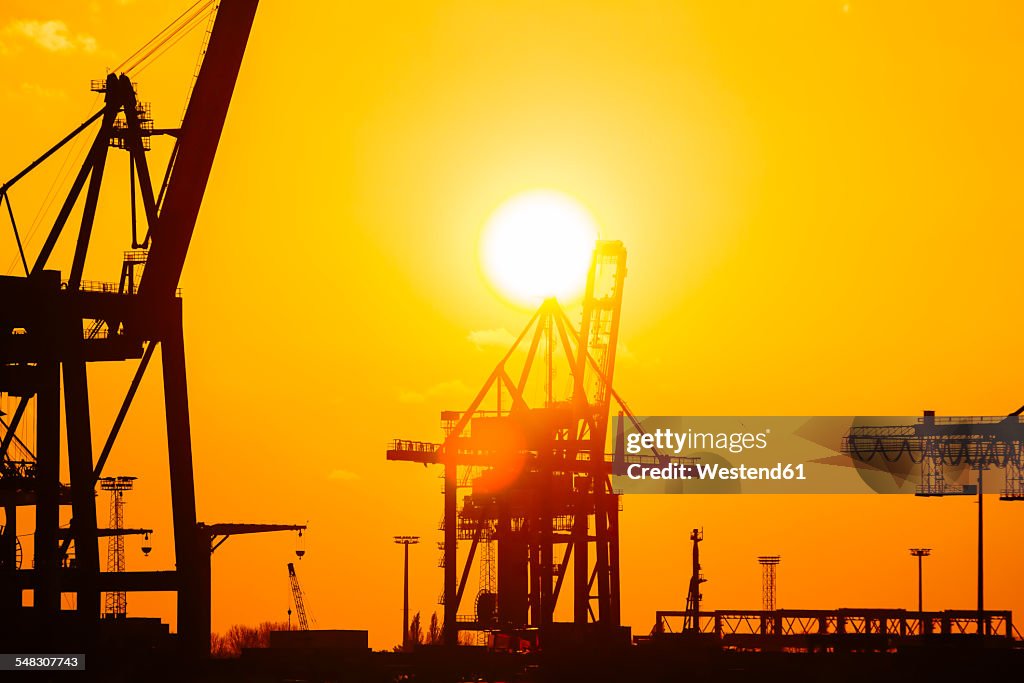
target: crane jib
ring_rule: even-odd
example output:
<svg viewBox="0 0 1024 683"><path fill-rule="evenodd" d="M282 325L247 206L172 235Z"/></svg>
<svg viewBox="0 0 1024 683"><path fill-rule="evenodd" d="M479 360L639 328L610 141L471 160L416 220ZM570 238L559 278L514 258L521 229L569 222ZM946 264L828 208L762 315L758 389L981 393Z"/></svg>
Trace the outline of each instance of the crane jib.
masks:
<svg viewBox="0 0 1024 683"><path fill-rule="evenodd" d="M221 4L211 32L211 37L190 98L178 140L178 147L160 210L147 265L139 285L139 295L155 301L166 300L174 296L210 174L257 6L259 0L224 0Z"/></svg>

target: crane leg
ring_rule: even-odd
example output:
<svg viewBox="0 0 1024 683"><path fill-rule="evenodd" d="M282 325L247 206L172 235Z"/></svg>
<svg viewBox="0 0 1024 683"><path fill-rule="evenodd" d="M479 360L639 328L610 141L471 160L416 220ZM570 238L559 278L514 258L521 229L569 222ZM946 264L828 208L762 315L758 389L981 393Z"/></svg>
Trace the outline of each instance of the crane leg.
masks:
<svg viewBox="0 0 1024 683"><path fill-rule="evenodd" d="M99 554L96 524L96 502L93 476L92 443L86 370L85 360L76 359L63 362L64 394L67 429L68 453L73 507L72 530L75 543L76 572L80 575L77 593L77 611L83 621L84 633L93 633L89 625L99 619L100 612L99 571ZM81 323L72 326L71 332L81 335Z"/></svg>
<svg viewBox="0 0 1024 683"><path fill-rule="evenodd" d="M168 309L172 314L168 316L161 340L167 435L176 564L179 582L177 597L179 637L187 655L203 657L209 653L210 607L210 548L203 549L196 525L196 510L181 311L181 301L176 298Z"/></svg>

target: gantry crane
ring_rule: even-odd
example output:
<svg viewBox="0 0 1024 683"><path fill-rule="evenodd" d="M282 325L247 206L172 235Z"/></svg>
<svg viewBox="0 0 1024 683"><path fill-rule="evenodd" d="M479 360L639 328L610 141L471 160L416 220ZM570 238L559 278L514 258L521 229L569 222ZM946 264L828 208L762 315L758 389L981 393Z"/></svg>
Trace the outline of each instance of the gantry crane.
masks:
<svg viewBox="0 0 1024 683"><path fill-rule="evenodd" d="M287 565L289 575L290 585L299 626L299 630L305 631L309 630L309 626L304 601L304 596L295 572L294 563L289 562Z"/></svg>
<svg viewBox="0 0 1024 683"><path fill-rule="evenodd" d="M176 592L178 633L187 654L208 653L210 616L209 571L210 528L197 523L182 321L182 303L177 287L205 191L253 20L259 0L221 0L180 128L155 128L148 106L138 100L131 70L157 50L148 44L137 60L92 85L105 98L102 108L0 188L0 200L6 203L25 276L0 276L0 391L20 399L0 441L0 492L6 515L2 567L9 568L19 505L36 508L33 568L13 571L11 586L0 595L0 635L21 636L21 588L33 588L36 623L47 624L60 617L62 591L77 592L75 629L87 646L100 614L101 592L143 590ZM175 560L175 570L159 572L100 572L94 490L157 344L161 349ZM16 184L53 154L98 123L98 128L69 192L34 259L27 253L16 223L10 197ZM129 160L132 214L131 249L125 253L119 284L89 282L83 277L110 148L126 151ZM87 363L138 359L138 366L98 457L94 457ZM161 184L154 184L148 154L153 137L171 135L174 146ZM51 257L77 205L82 211L70 264L60 270ZM26 414L34 414L36 441L33 448L17 435ZM60 482L61 434L66 431L69 483ZM61 505L72 507L70 534L62 538L59 521ZM135 216L136 197L140 198L146 229L140 238ZM72 542L76 559L73 568L60 561Z"/></svg>
<svg viewBox="0 0 1024 683"><path fill-rule="evenodd" d="M612 386L627 252L620 241L600 241L595 249L584 293L581 324L578 331L556 299L545 300L464 412L443 411L442 426L446 437L442 444L396 440L386 454L388 459L444 466L443 559L444 643L456 645L459 631L511 631L551 627L564 579L572 571L573 624L612 632L620 626L618 494L612 487L612 461L605 455L611 401L628 411ZM478 549L493 539L497 547L497 593L477 602L477 615L457 614ZM556 367L562 367L572 388L568 397L555 392ZM456 543L468 540L469 548L460 566Z"/></svg>
<svg viewBox="0 0 1024 683"><path fill-rule="evenodd" d="M984 611L984 472L992 467L1004 469L1005 484L1000 496L1002 501L1024 501L1024 422L1020 421L1024 411L1023 406L1006 416L986 417L937 417L934 411L927 411L913 424L885 425L853 425L843 441L843 452L858 461L868 463L874 460L890 463L905 459L920 465L921 481L914 494L925 497L977 495L977 612L979 616L979 633ZM976 484L954 484L946 480L946 467L965 467L977 471ZM985 630L991 625L985 620Z"/></svg>

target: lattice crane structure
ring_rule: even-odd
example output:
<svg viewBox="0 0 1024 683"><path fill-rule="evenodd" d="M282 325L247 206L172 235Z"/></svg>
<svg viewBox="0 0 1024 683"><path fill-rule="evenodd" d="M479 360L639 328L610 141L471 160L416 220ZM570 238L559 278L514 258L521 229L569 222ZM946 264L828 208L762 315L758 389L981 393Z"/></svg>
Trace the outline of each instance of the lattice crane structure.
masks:
<svg viewBox="0 0 1024 683"><path fill-rule="evenodd" d="M916 424L881 426L853 426L843 441L843 452L859 461L869 463L876 459L891 463L906 458L920 466L921 481L915 495L926 497L937 497L953 495L975 495L977 487L970 484L955 484L948 481L947 468L965 466L978 471L999 468L1005 471L1005 484L1000 496L1001 501L1024 501L1024 479L1021 474L1024 463L1024 425L1021 421L1022 408L1007 416L987 417L937 417L933 411L926 411Z"/></svg>
<svg viewBox="0 0 1024 683"><path fill-rule="evenodd" d="M557 300L549 299L541 305L464 412L442 412L443 444L396 440L387 453L388 460L438 464L444 467L443 566L444 643L456 645L459 631L499 631L518 633L531 628L542 632L554 624L555 612L566 578L571 575L572 623L596 631L617 629L620 624L619 493L612 488L612 460L607 454L609 410L613 401L629 413L613 386L623 284L626 273L626 250L620 241L601 241L596 246L585 289L580 326L577 330ZM476 614L458 614L476 556L484 553L483 581L485 585L492 541L496 547L496 596L483 585L476 602ZM568 387L564 394L555 390L559 379ZM460 558L458 542L470 544Z"/></svg>
<svg viewBox="0 0 1024 683"><path fill-rule="evenodd" d="M127 476L100 478L100 489L110 492L109 528L114 532L107 540L108 550L106 569L108 573L125 571L125 562L124 531L124 494L134 488L135 477ZM104 605L104 616L108 618L120 618L127 615L127 599L125 591L114 591L106 593Z"/></svg>
<svg viewBox="0 0 1024 683"><path fill-rule="evenodd" d="M304 603L304 595L298 580L293 563L289 562L287 565L289 576L291 590L295 607L299 630L305 631L309 631L309 625L306 610Z"/></svg>

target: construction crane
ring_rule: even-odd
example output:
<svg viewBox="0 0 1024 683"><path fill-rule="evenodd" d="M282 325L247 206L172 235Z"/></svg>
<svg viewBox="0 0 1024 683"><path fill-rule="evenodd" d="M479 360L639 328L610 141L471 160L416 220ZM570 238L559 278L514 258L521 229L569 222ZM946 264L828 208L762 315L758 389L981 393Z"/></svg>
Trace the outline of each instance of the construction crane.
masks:
<svg viewBox="0 0 1024 683"><path fill-rule="evenodd" d="M32 568L15 571L11 590L0 592L0 635L23 635L21 589L33 589L32 624L52 624L60 616L62 591L75 590L78 599L72 624L87 642L95 636L103 591L174 591L177 596L177 624L184 655L203 656L210 650L209 531L197 524L181 301L177 287L197 219L259 0L222 0L218 3L197 4L92 88L104 96L103 107L1 187L25 276L0 276L0 391L20 400L0 441L0 504L4 504L7 528L15 529L19 505L36 508ZM95 488L157 345L161 346L175 568L164 572L100 572ZM162 53L161 47L216 13L180 127L156 128L148 105L139 101L132 75ZM58 151L99 123L82 165L34 259L28 258L10 199L17 183ZM83 278L110 148L127 152L131 183L132 224L130 249L125 253L119 283L93 283ZM99 453L94 455L87 363L139 359L136 371ZM79 205L81 218L70 263L61 271L50 259L73 213ZM154 184L148 154L153 138L170 135L174 144L161 184ZM19 423L32 414L36 424L20 427L37 435L34 446L18 437ZM61 506L71 505L70 534L63 538L60 530ZM66 433L68 484L61 482L61 433ZM11 567L14 544L4 538L2 566ZM136 196L140 199L146 230L141 234L136 218ZM61 562L73 542L76 563Z"/></svg>
<svg viewBox="0 0 1024 683"><path fill-rule="evenodd" d="M299 626L299 630L305 631L309 630L306 610L304 604L304 596L295 572L294 563L289 562L287 565L292 595L295 606L296 614Z"/></svg>

